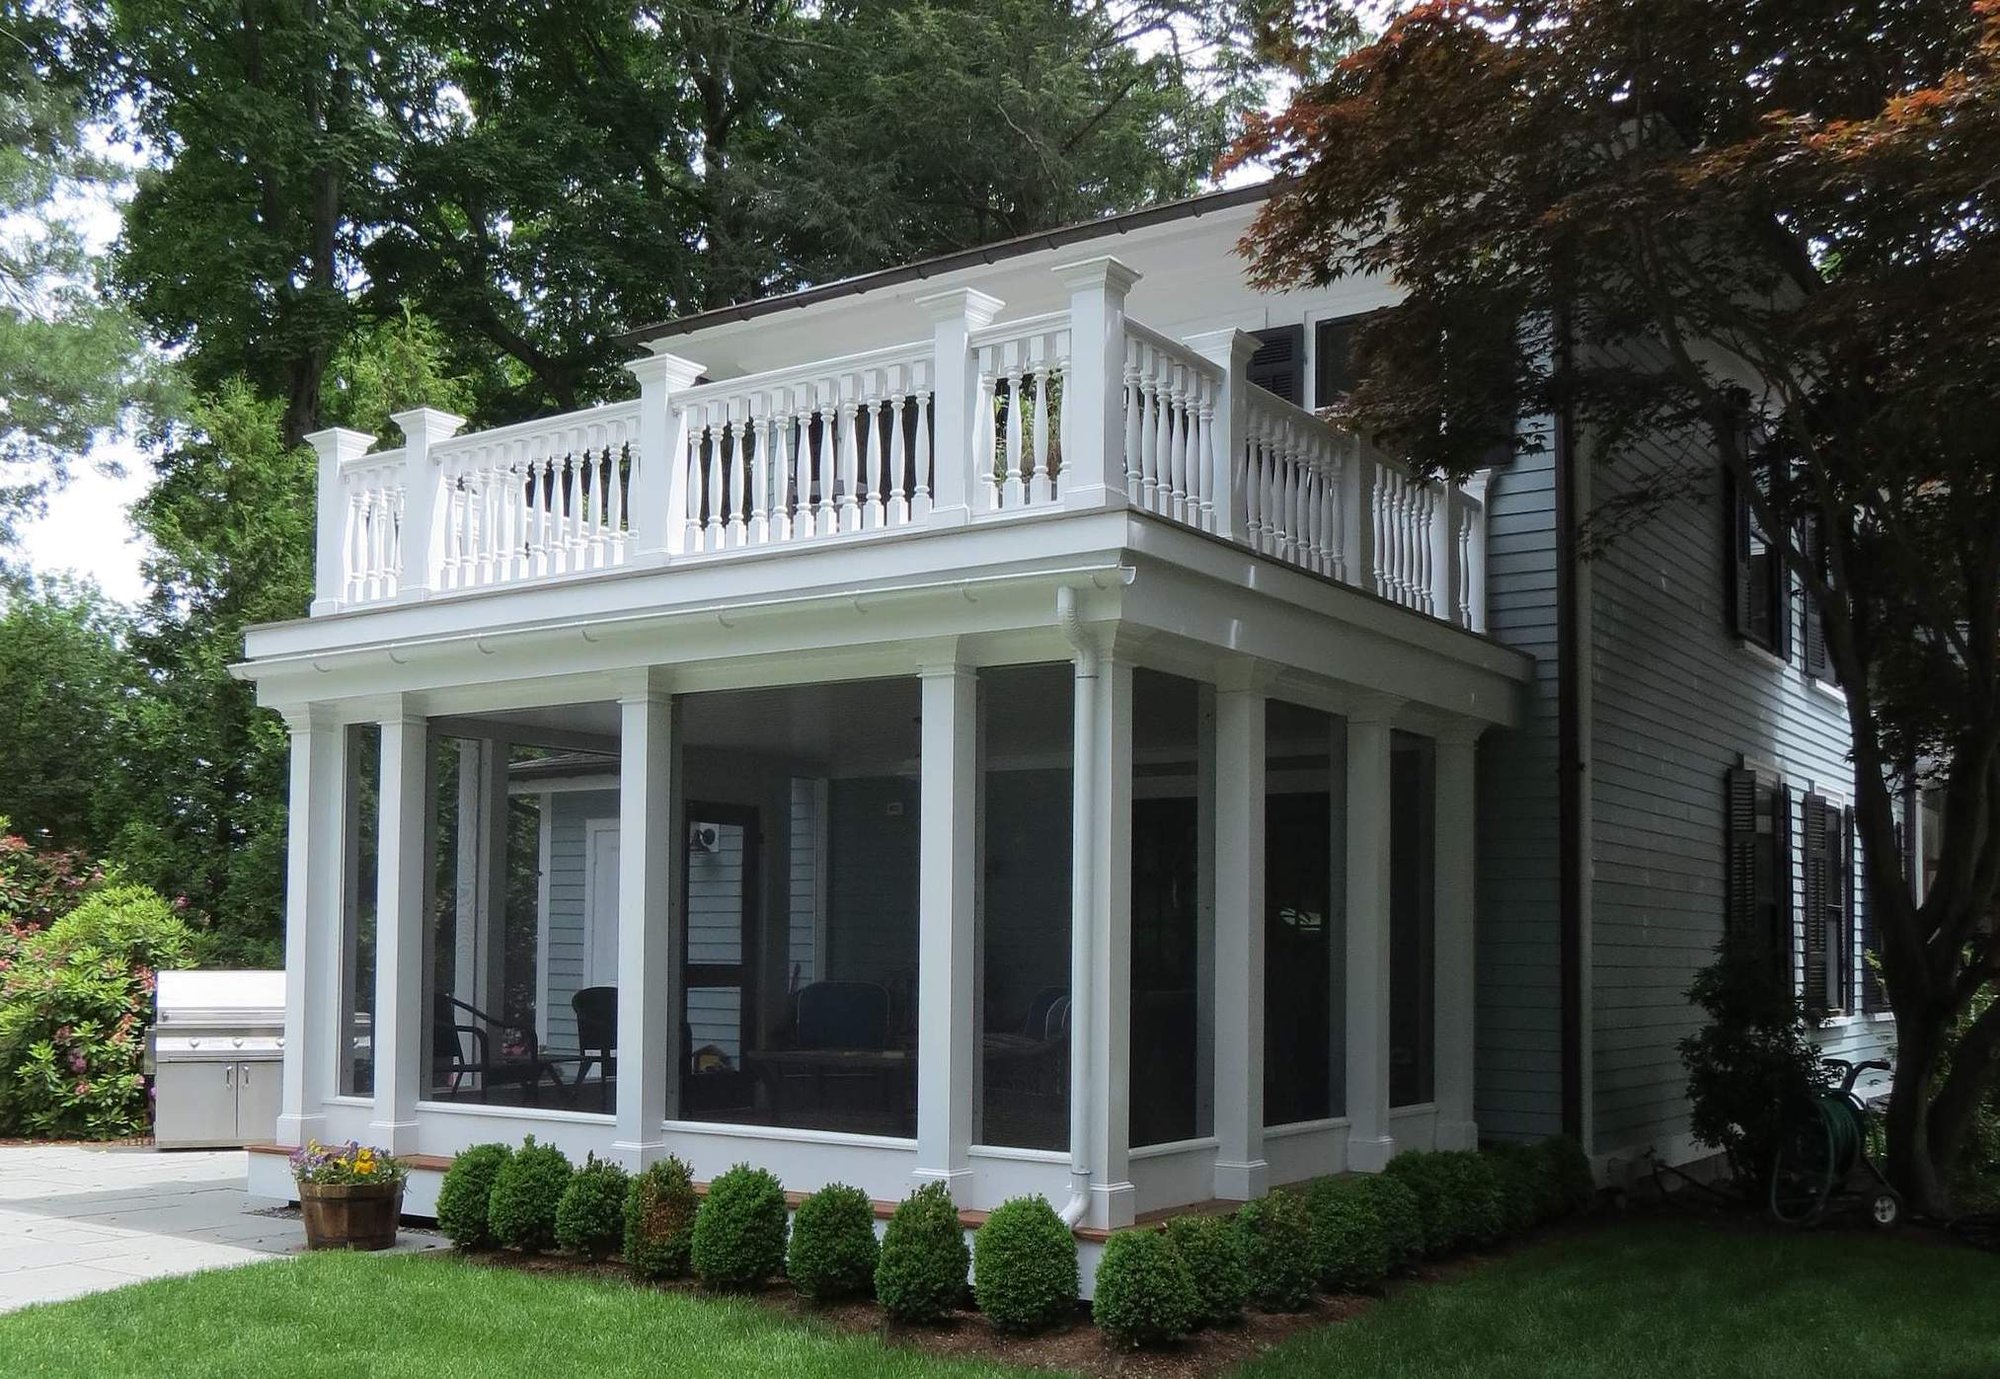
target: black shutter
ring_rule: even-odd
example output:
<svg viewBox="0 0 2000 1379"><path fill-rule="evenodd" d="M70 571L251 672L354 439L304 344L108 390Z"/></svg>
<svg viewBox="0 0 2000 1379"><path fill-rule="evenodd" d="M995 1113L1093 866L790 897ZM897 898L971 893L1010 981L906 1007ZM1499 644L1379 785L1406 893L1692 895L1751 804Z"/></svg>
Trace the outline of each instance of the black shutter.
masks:
<svg viewBox="0 0 2000 1379"><path fill-rule="evenodd" d="M1252 332L1260 344L1247 365L1248 381L1295 405L1303 405L1305 338L1303 325L1290 325Z"/></svg>
<svg viewBox="0 0 2000 1379"><path fill-rule="evenodd" d="M1741 639L1752 635L1751 523L1749 506L1732 471L1724 470L1723 494L1726 548L1730 555L1727 590L1732 633Z"/></svg>
<svg viewBox="0 0 2000 1379"><path fill-rule="evenodd" d="M1801 987L1808 1010L1817 1013L1828 1008L1827 993L1829 988L1827 968L1831 938L1827 923L1829 887L1833 880L1828 852L1828 801L1810 792L1803 799L1802 895L1803 905Z"/></svg>
<svg viewBox="0 0 2000 1379"><path fill-rule="evenodd" d="M1882 987L1877 964L1880 947L1872 899L1863 888L1860 895L1860 937L1863 956L1860 987L1861 1011L1870 1013L1887 1008L1886 994ZM1847 829L1851 840L1854 834L1853 812L1850 808L1846 815ZM1850 899L1850 916L1854 908L1854 900Z"/></svg>
<svg viewBox="0 0 2000 1379"><path fill-rule="evenodd" d="M1757 854L1756 777L1754 771L1733 767L1726 774L1726 854L1725 934L1732 940L1754 935L1756 922L1756 858Z"/></svg>
<svg viewBox="0 0 2000 1379"><path fill-rule="evenodd" d="M1839 890L1836 896L1839 920L1835 967L1841 1008L1849 1008L1854 1001L1855 902L1856 898L1854 814L1851 807L1840 811L1830 820L1839 868Z"/></svg>
<svg viewBox="0 0 2000 1379"><path fill-rule="evenodd" d="M1780 784L1774 791L1773 857L1775 878L1772 921L1776 928L1775 949L1782 972L1789 974L1793 969L1793 960L1796 955L1793 895L1793 843L1792 824L1793 796L1789 787Z"/></svg>
<svg viewBox="0 0 2000 1379"><path fill-rule="evenodd" d="M1814 678L1826 679L1829 666L1819 602L1815 594L1809 589L1803 591L1803 659L1806 672ZM1817 515L1810 515L1802 523L1800 535L1802 550L1809 568L1823 577L1824 571L1821 526Z"/></svg>

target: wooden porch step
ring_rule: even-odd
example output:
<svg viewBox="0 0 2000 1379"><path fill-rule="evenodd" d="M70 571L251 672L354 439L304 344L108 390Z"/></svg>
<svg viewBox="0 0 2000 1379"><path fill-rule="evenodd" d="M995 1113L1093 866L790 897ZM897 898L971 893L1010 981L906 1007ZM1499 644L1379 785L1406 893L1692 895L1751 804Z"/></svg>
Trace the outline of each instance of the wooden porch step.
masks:
<svg viewBox="0 0 2000 1379"><path fill-rule="evenodd" d="M1239 1203L1216 1200L1145 1213L1136 1219L1135 1226L1157 1225L1175 1216L1195 1214L1223 1214L1235 1210ZM451 1158L436 1155L411 1154L398 1157L413 1170L443 1173L451 1166ZM1105 1228L1078 1226L1072 1231L1078 1240L1093 1243L1103 1243L1113 1232ZM961 1224L966 1230L975 1230L985 1222L989 1213L984 1210L963 1209L958 1213ZM248 1153L289 1157L292 1149L268 1142L246 1144ZM871 1204L876 1219L887 1220L899 1204L891 1201L873 1200ZM808 1194L787 1190L784 1196L789 1209L796 1210ZM706 1195L709 1185L706 1181L693 1184L696 1195Z"/></svg>

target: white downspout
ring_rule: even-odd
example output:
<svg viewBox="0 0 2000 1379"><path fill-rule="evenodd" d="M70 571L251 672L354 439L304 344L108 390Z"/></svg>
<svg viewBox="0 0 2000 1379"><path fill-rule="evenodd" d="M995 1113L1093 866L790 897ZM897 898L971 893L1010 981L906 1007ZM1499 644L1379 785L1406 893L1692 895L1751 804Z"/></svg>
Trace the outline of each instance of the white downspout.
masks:
<svg viewBox="0 0 2000 1379"><path fill-rule="evenodd" d="M1074 588L1063 586L1056 591L1056 619L1059 630L1075 651L1073 751L1073 812L1070 1010L1070 1085L1072 1108L1070 1130L1071 1196L1058 1215L1066 1225L1075 1227L1087 1212L1092 1171L1089 1144L1092 1115L1089 1047L1092 1013L1094 934L1091 919L1095 881L1094 821L1098 806L1096 796L1096 704L1099 663L1097 646L1083 628Z"/></svg>

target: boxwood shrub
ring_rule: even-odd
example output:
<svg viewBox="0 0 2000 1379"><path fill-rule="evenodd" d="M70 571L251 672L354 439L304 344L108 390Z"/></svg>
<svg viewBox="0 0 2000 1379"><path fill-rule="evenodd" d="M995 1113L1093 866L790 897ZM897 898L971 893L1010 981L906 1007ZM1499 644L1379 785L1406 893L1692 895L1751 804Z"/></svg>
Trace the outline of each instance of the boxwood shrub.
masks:
<svg viewBox="0 0 2000 1379"><path fill-rule="evenodd" d="M1425 1254L1424 1224L1417 1197L1408 1185L1398 1177L1379 1173L1355 1176L1356 1188L1371 1200L1383 1229L1390 1273L1402 1273L1413 1269Z"/></svg>
<svg viewBox="0 0 2000 1379"><path fill-rule="evenodd" d="M1224 1216L1187 1215L1171 1219L1166 1228L1169 1239L1191 1273L1197 1300L1196 1326L1217 1326L1237 1322L1242 1316L1249 1289L1242 1239L1234 1221Z"/></svg>
<svg viewBox="0 0 2000 1379"><path fill-rule="evenodd" d="M782 1184L769 1171L739 1163L713 1180L696 1214L690 1244L690 1262L696 1278L708 1289L723 1291L742 1290L757 1286L784 1268L788 1217Z"/></svg>
<svg viewBox="0 0 2000 1379"><path fill-rule="evenodd" d="M1446 1162L1464 1243L1471 1245L1488 1245L1503 1239L1507 1233L1507 1216L1502 1185L1491 1158L1473 1150L1454 1150L1439 1155Z"/></svg>
<svg viewBox="0 0 2000 1379"><path fill-rule="evenodd" d="M1276 1312L1301 1310L1310 1302L1314 1281L1310 1216L1304 1201L1294 1193L1275 1191L1240 1208L1235 1219L1245 1255L1249 1301L1262 1310Z"/></svg>
<svg viewBox="0 0 2000 1379"><path fill-rule="evenodd" d="M793 1220L787 1259L787 1276L800 1294L813 1301L827 1301L872 1293L879 1253L872 1200L858 1188L834 1183L810 1195L800 1205Z"/></svg>
<svg viewBox="0 0 2000 1379"><path fill-rule="evenodd" d="M926 1183L898 1206L885 1230L875 1279L877 1299L894 1320L917 1323L940 1320L963 1301L971 1259L956 1207L945 1184Z"/></svg>
<svg viewBox="0 0 2000 1379"><path fill-rule="evenodd" d="M1465 1243L1464 1227L1459 1218L1457 1195L1450 1166L1443 1155L1429 1151L1411 1150L1397 1154L1383 1170L1384 1174L1404 1184L1415 1198L1422 1224L1425 1254L1433 1257L1446 1254Z"/></svg>
<svg viewBox="0 0 2000 1379"><path fill-rule="evenodd" d="M1519 1235L1556 1216L1557 1203L1545 1157L1533 1146L1515 1143L1501 1143L1480 1151L1491 1167L1498 1187L1504 1227L1508 1235Z"/></svg>
<svg viewBox="0 0 2000 1379"><path fill-rule="evenodd" d="M1538 1147L1546 1162L1546 1169L1554 1184L1554 1192L1564 1215L1582 1214L1590 1210L1597 1199L1597 1185L1588 1157L1578 1141L1567 1136L1553 1136L1542 1141Z"/></svg>
<svg viewBox="0 0 2000 1379"><path fill-rule="evenodd" d="M498 1142L468 1147L455 1156L441 1182L435 1208L439 1229L460 1249L482 1248L496 1243L489 1226L489 1202L495 1180L512 1153L511 1147Z"/></svg>
<svg viewBox="0 0 2000 1379"><path fill-rule="evenodd" d="M677 1278L688 1271L692 1231L699 1204L689 1166L674 1156L655 1162L631 1181L625 1203L623 1257L628 1267L639 1277L647 1279Z"/></svg>
<svg viewBox="0 0 2000 1379"><path fill-rule="evenodd" d="M1331 1292L1350 1293L1367 1292L1378 1288L1389 1273L1391 1258L1388 1236L1371 1194L1354 1178L1329 1178L1315 1183L1308 1194L1313 1265L1319 1287Z"/></svg>
<svg viewBox="0 0 2000 1379"><path fill-rule="evenodd" d="M618 1163L599 1161L592 1154L571 1178L558 1204L555 1225L557 1244L587 1260L604 1260L617 1252L622 1242L624 1209L631 1176Z"/></svg>
<svg viewBox="0 0 2000 1379"><path fill-rule="evenodd" d="M1180 1340L1199 1325L1203 1306L1188 1265L1166 1232L1152 1229L1118 1231L1107 1240L1096 1271L1092 1318L1108 1340L1122 1347L1162 1346Z"/></svg>
<svg viewBox="0 0 2000 1379"><path fill-rule="evenodd" d="M571 1163L557 1146L538 1144L531 1134L497 1171L488 1202L488 1224L495 1241L530 1254L545 1250L556 1244L555 1225L559 1204L573 1172Z"/></svg>
<svg viewBox="0 0 2000 1379"><path fill-rule="evenodd" d="M1009 1200L994 1210L976 1232L973 1245L974 1294L978 1306L997 1329L1019 1333L1036 1333L1073 1318L1079 1297L1078 1252L1074 1234L1044 1198L1039 1195Z"/></svg>

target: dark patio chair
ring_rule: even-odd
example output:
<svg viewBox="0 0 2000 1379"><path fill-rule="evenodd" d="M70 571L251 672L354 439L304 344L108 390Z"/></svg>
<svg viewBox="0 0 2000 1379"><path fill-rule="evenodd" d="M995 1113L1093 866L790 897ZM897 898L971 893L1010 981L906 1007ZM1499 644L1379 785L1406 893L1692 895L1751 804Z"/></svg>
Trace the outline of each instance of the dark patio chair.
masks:
<svg viewBox="0 0 2000 1379"><path fill-rule="evenodd" d="M435 1075L448 1084L448 1092L455 1099L465 1079L477 1078L482 1102L491 1100L487 1093L499 1087L521 1087L528 1102L538 1104L540 1084L545 1077L559 1089L565 1088L558 1067L546 1057L533 1027L503 1020L439 990L433 997L433 1058Z"/></svg>
<svg viewBox="0 0 2000 1379"><path fill-rule="evenodd" d="M609 986L597 986L577 991L571 998L577 1033L579 1060L572 1087L573 1093L579 1093L588 1072L594 1067L600 1070L600 1100L604 1111L611 1111L611 1081L614 1076L618 1018L617 988Z"/></svg>

